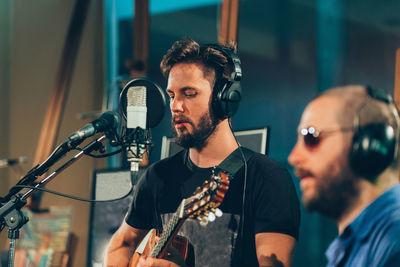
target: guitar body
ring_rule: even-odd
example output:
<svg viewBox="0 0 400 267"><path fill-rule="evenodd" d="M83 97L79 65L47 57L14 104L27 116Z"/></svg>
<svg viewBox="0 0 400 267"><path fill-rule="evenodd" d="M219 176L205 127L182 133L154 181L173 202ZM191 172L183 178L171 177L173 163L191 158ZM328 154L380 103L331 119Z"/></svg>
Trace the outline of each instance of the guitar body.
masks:
<svg viewBox="0 0 400 267"><path fill-rule="evenodd" d="M158 235L158 231L155 229L151 229L143 239L132 256L129 263L128 267L136 267L138 263L139 259L141 255L150 255L150 253L153 249L156 244L156 238ZM183 260L187 259L189 252L189 243L188 239L180 235L176 235L171 241L170 245L179 255ZM161 255L157 258L163 258L169 255Z"/></svg>

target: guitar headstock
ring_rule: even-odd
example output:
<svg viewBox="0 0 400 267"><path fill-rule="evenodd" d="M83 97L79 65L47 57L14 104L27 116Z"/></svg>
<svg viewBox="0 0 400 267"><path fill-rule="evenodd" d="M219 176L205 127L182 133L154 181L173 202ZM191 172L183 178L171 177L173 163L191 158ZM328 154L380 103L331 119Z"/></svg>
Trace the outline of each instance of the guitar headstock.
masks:
<svg viewBox="0 0 400 267"><path fill-rule="evenodd" d="M183 217L200 220L204 225L209 221L215 220L215 216L219 217L223 213L217 208L222 202L227 191L229 187L229 178L227 174L221 171L213 174L210 179L205 181L202 186L197 188L193 195L189 198L185 199L183 203Z"/></svg>

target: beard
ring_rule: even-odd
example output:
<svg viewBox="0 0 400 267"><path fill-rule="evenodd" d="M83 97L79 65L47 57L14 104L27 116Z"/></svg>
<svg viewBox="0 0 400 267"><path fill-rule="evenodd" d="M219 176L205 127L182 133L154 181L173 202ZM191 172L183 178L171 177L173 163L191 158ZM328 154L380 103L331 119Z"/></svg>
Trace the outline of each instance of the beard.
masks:
<svg viewBox="0 0 400 267"><path fill-rule="evenodd" d="M348 166L336 175L328 175L322 178L310 178L313 179L317 179L315 184L316 188L316 195L307 198L304 194L302 200L303 204L308 211L315 211L336 221L340 219L347 211L351 206L356 198L359 194L359 189L357 185L358 178L352 173ZM332 173L331 171L326 173Z"/></svg>
<svg viewBox="0 0 400 267"><path fill-rule="evenodd" d="M181 115L175 116L172 117L172 124L173 134L175 138L175 142L179 145L187 149L190 148L195 148L200 150L206 146L208 138L214 133L217 125L220 121L212 115L213 113L211 109L207 113L203 114L200 119L198 125L195 125L192 120L191 120L185 116ZM180 119L187 123L192 125L193 129L192 133L189 133L186 128L186 132L181 132L180 136L174 126L174 119Z"/></svg>

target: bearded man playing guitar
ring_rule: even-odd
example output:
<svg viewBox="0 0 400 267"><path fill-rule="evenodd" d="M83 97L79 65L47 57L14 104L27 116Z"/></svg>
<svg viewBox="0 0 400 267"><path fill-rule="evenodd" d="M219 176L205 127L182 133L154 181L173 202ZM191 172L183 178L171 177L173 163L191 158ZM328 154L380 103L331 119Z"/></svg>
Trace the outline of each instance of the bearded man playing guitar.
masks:
<svg viewBox="0 0 400 267"><path fill-rule="evenodd" d="M184 38L175 42L161 61L161 70L168 79L167 92L169 96L172 116L172 127L178 144L186 149L168 158L152 164L141 177L135 188L133 201L125 219L110 241L105 256L105 266L127 266L134 250L138 247L140 242L152 228L161 229L169 222L169 213L179 214L181 200L188 198L191 204L197 196L190 197L197 188L210 178L218 165L234 152L239 151L243 158L243 164L230 180L226 193L219 208L224 212L222 216L206 226L201 226L197 220L186 220L180 229L194 247L195 266L290 266L298 233L300 215L298 198L291 178L286 169L275 161L264 155L253 152L246 160L243 152L236 141L231 129L229 120L236 110L240 100L240 88L236 88L241 76L240 61L232 48L219 45L201 45L189 38ZM163 257L156 257L143 253L134 266L176 266L189 264L181 260L174 261L166 252ZM196 192L205 195L200 187Z"/></svg>

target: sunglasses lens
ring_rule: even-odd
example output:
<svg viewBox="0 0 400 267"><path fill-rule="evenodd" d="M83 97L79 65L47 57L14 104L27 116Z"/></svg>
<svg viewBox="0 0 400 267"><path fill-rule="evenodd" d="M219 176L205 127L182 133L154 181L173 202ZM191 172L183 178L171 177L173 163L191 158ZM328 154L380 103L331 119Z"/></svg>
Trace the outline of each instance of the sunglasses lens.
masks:
<svg viewBox="0 0 400 267"><path fill-rule="evenodd" d="M305 145L308 147L315 147L319 142L319 137L314 127L311 127L307 128L303 128L300 132L303 137Z"/></svg>
<svg viewBox="0 0 400 267"><path fill-rule="evenodd" d="M314 136L313 134L309 133L307 133L307 134L303 136L305 145L308 147L315 147L319 142L319 138Z"/></svg>

